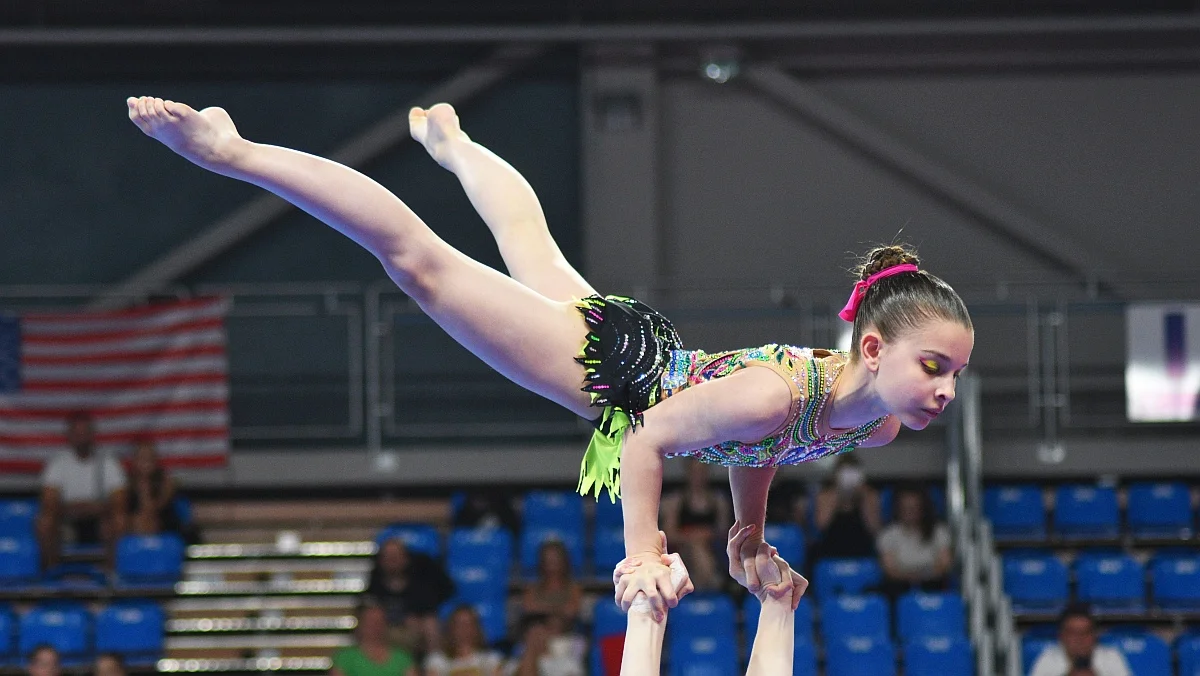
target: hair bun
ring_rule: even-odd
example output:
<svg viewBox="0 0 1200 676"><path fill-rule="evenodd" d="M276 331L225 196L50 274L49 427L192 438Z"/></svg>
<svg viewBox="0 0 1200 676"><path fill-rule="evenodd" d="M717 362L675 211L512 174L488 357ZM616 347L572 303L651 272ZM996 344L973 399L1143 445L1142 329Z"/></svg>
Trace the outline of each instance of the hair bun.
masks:
<svg viewBox="0 0 1200 676"><path fill-rule="evenodd" d="M856 269L857 275L860 280L865 280L870 276L897 265L907 264L920 265L920 260L915 249L907 245L901 244L893 244L884 246L875 247L864 255Z"/></svg>

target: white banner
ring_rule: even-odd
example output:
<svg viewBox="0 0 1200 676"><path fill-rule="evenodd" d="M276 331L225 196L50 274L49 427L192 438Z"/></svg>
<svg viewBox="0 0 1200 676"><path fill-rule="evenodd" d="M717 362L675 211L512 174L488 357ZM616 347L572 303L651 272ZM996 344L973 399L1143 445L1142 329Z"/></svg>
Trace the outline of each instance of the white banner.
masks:
<svg viewBox="0 0 1200 676"><path fill-rule="evenodd" d="M1127 355L1126 378L1127 414L1131 422L1184 422L1197 420L1197 405L1200 392L1200 304L1157 303L1153 304L1130 304L1126 311L1127 333Z"/></svg>

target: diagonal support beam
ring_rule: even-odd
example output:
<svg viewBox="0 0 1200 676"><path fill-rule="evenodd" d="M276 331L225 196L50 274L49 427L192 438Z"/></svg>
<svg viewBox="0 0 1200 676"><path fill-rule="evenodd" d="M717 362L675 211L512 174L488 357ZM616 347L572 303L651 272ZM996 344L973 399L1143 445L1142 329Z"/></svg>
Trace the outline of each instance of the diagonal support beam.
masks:
<svg viewBox="0 0 1200 676"><path fill-rule="evenodd" d="M162 256L94 299L89 306L94 309L109 309L126 305L139 296L149 295L214 259L293 209L292 205L274 195L266 194L258 197L213 223L204 231ZM544 48L538 45L507 45L499 48L484 61L468 66L440 84L418 96L411 105L424 105L437 100L459 104L485 91L543 52ZM350 167L361 167L409 139L408 112L411 106L406 106L371 126L333 152L328 158Z"/></svg>
<svg viewBox="0 0 1200 676"><path fill-rule="evenodd" d="M1095 285L1119 296L1137 295L1135 291L1109 275L1118 268L1111 265L1085 244L1063 235L1053 224L1028 213L998 192L965 176L914 146L881 129L774 65L756 65L743 70L742 78L762 93L836 136L874 160L928 190L959 210L969 213L984 227L1039 257L1084 284Z"/></svg>

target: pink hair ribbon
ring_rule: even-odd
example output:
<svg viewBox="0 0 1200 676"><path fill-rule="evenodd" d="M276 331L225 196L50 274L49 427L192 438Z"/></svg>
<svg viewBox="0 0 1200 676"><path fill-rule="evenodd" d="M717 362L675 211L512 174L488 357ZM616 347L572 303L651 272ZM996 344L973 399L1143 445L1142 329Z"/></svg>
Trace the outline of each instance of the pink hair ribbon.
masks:
<svg viewBox="0 0 1200 676"><path fill-rule="evenodd" d="M915 272L919 270L918 266L913 264L901 264L886 268L870 276L866 279L856 282L850 297L844 308L840 311L838 316L845 321L853 322L857 314L858 309L869 287L877 281L898 274L909 272Z"/></svg>

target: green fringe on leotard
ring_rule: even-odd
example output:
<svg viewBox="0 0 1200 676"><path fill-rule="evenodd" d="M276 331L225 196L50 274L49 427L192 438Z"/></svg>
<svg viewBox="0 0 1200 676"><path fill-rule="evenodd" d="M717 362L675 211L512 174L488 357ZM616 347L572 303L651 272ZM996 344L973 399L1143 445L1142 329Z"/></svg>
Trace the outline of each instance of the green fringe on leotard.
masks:
<svg viewBox="0 0 1200 676"><path fill-rule="evenodd" d="M610 500L614 505L620 497L620 473L621 445L625 429L631 426L632 421L626 413L613 406L606 406L596 429L593 434L582 461L577 491L584 496L591 494L598 500L603 490L607 489Z"/></svg>

